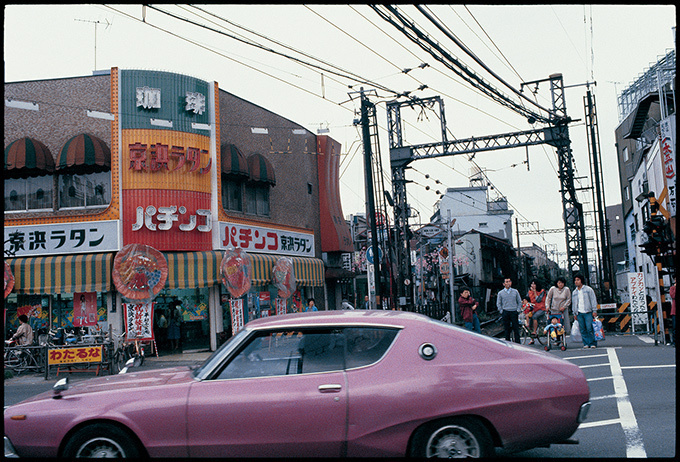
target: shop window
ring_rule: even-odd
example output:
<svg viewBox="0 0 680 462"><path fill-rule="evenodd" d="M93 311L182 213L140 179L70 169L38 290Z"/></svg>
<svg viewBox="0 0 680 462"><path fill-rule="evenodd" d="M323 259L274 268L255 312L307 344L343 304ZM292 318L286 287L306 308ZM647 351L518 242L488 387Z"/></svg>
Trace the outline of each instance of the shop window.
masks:
<svg viewBox="0 0 680 462"><path fill-rule="evenodd" d="M270 212L269 192L270 186L266 184L248 184L246 187L246 213L259 215L262 216L269 216Z"/></svg>
<svg viewBox="0 0 680 462"><path fill-rule="evenodd" d="M232 211L243 212L243 182L239 181L229 180L223 177L222 184L222 203L225 210Z"/></svg>
<svg viewBox="0 0 680 462"><path fill-rule="evenodd" d="M9 178L4 180L5 207L5 211L9 212L13 211L44 210L48 210L52 209L53 186L53 176L41 176L35 177L15 179Z"/></svg>
<svg viewBox="0 0 680 462"><path fill-rule="evenodd" d="M101 172L82 175L70 174L59 175L58 185L59 201L59 208L84 208L105 206L109 204L111 200L111 176L110 172Z"/></svg>

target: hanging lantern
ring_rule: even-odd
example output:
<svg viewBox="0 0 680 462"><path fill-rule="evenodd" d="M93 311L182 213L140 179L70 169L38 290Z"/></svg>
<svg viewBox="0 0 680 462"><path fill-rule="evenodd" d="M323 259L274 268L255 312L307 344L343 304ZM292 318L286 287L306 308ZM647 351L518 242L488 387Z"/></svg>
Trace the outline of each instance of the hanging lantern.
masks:
<svg viewBox="0 0 680 462"><path fill-rule="evenodd" d="M233 298L239 298L249 291L251 286L251 263L250 256L241 248L226 250L221 265L221 272L223 284L225 285Z"/></svg>
<svg viewBox="0 0 680 462"><path fill-rule="evenodd" d="M292 260L287 257L280 257L272 270L272 283L278 288L278 297L285 299L289 297L296 290L296 282Z"/></svg>

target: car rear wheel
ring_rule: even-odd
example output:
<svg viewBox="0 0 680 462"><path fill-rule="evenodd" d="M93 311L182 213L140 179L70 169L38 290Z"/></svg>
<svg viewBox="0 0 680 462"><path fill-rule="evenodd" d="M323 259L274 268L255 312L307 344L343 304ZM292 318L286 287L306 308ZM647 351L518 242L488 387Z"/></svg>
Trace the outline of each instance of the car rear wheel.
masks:
<svg viewBox="0 0 680 462"><path fill-rule="evenodd" d="M471 458L490 457L494 455L494 449L492 440L486 427L476 419L463 417L434 422L426 425L417 430L414 436L410 455L414 457L457 458Z"/></svg>
<svg viewBox="0 0 680 462"><path fill-rule="evenodd" d="M64 457L69 459L74 458L138 458L142 455L137 444L131 436L119 427L107 424L95 424L83 428L76 432L68 442L64 449Z"/></svg>

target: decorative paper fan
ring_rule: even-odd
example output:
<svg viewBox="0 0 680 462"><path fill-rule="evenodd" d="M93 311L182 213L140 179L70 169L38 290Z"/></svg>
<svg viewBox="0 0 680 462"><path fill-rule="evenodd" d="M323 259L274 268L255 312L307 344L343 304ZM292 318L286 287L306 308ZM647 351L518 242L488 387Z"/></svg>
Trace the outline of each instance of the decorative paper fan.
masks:
<svg viewBox="0 0 680 462"><path fill-rule="evenodd" d="M280 257L277 261L272 271L272 281L278 290L278 297L286 299L296 290L296 282L292 260L287 257Z"/></svg>
<svg viewBox="0 0 680 462"><path fill-rule="evenodd" d="M226 250L221 265L221 270L222 280L233 298L239 298L250 290L251 284L250 274L251 266L250 256L241 248Z"/></svg>
<svg viewBox="0 0 680 462"><path fill-rule="evenodd" d="M8 263L4 261L4 299L10 294L13 289L15 283L15 279L11 271L11 269Z"/></svg>
<svg viewBox="0 0 680 462"><path fill-rule="evenodd" d="M168 264L162 253L152 247L141 244L128 244L119 251L114 259L113 274L113 281L116 288L126 299L143 303L150 302L158 294L165 284L168 273Z"/></svg>

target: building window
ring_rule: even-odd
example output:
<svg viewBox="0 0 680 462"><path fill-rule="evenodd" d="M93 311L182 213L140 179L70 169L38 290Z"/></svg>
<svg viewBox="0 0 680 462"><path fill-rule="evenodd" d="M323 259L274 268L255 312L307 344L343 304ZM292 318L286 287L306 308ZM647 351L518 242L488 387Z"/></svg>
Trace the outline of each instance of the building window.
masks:
<svg viewBox="0 0 680 462"><path fill-rule="evenodd" d="M246 213L264 216L270 216L269 190L270 186L266 184L250 184L246 186Z"/></svg>
<svg viewBox="0 0 680 462"><path fill-rule="evenodd" d="M225 210L232 211L243 212L243 182L239 181L229 180L223 177L222 186L222 203Z"/></svg>
<svg viewBox="0 0 680 462"><path fill-rule="evenodd" d="M53 192L53 177L49 175L45 176L14 179L12 178L4 179L5 209L6 212L19 211L51 210L53 206L52 202Z"/></svg>
<svg viewBox="0 0 680 462"><path fill-rule="evenodd" d="M630 186L625 186L624 191L624 199L628 201L629 199L630 201Z"/></svg>
<svg viewBox="0 0 680 462"><path fill-rule="evenodd" d="M59 208L85 208L107 206L111 200L111 177L110 172L101 172L82 175L70 174L59 175L58 184L59 204Z"/></svg>
<svg viewBox="0 0 680 462"><path fill-rule="evenodd" d="M488 223L486 222L480 222L479 225L480 228L484 228L488 227Z"/></svg>
<svg viewBox="0 0 680 462"><path fill-rule="evenodd" d="M624 148L623 146L623 160L624 162L628 162L630 159L628 148L626 145Z"/></svg>

